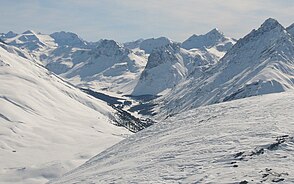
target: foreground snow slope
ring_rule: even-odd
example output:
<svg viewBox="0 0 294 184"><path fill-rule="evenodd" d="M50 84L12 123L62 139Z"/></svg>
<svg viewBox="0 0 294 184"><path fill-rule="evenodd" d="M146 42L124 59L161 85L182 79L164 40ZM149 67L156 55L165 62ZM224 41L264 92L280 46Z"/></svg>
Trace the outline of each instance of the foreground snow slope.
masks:
<svg viewBox="0 0 294 184"><path fill-rule="evenodd" d="M113 110L102 102L89 96L67 83L66 83L40 65L17 55L22 52L18 49L0 43L0 155L0 183L26 183L30 184L39 183L44 183L50 179L57 177L75 167L81 164L95 153L100 152L123 139L125 134L129 134L126 130L112 125L111 115Z"/></svg>
<svg viewBox="0 0 294 184"><path fill-rule="evenodd" d="M294 159L294 113L294 91L284 93L280 93L248 98L199 108L177 115L140 132L128 138L94 157L78 168L68 173L58 180L48 183L55 184L119 183L235 183L244 182L255 183L281 181L288 183L294 183L294 173L293 169Z"/></svg>

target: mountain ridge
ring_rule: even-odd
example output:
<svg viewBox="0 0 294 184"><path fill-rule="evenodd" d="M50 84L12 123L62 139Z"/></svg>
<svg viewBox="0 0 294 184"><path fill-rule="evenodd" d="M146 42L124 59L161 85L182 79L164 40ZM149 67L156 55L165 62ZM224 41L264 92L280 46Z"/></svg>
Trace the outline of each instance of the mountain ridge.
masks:
<svg viewBox="0 0 294 184"><path fill-rule="evenodd" d="M279 24L276 20L268 19L261 26L258 30L254 30L236 43L226 54L220 61L219 64L214 66L201 76L197 78L192 78L169 94L162 98L162 102L156 102L164 104L162 109L157 111L164 111L164 108L168 109L166 112L170 113L198 107L202 105L206 105L234 99L243 98L251 96L284 91L290 89L294 88L293 82L294 76L294 50L293 39L286 31L284 27ZM181 96L181 102L176 99Z"/></svg>

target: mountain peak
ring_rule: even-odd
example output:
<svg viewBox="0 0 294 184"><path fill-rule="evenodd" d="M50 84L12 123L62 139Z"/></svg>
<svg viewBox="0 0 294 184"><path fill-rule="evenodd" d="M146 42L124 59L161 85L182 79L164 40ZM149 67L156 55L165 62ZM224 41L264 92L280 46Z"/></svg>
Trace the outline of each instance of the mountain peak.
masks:
<svg viewBox="0 0 294 184"><path fill-rule="evenodd" d="M164 37L160 37L158 38L153 38L147 39L141 42L140 47L140 49L144 50L146 54L147 53L149 54L155 49L172 43L174 42L172 41L168 38Z"/></svg>
<svg viewBox="0 0 294 184"><path fill-rule="evenodd" d="M282 29L284 29L284 28L277 20L272 18L268 18L261 26L259 29L265 31L269 31L278 27Z"/></svg>
<svg viewBox="0 0 294 184"><path fill-rule="evenodd" d="M172 62L177 60L177 59L175 55L180 51L180 44L176 43L172 43L156 48L153 50L148 58L148 60L147 64L145 68L148 69L154 68L155 67L166 62Z"/></svg>
<svg viewBox="0 0 294 184"><path fill-rule="evenodd" d="M233 40L226 37L225 36L219 29L215 28L213 29L207 33L202 35L198 35L194 34L182 43L182 47L188 50L193 49L201 49L210 48L215 46L221 43L224 43L233 42ZM229 44L232 45L232 43Z"/></svg>
<svg viewBox="0 0 294 184"><path fill-rule="evenodd" d="M70 32L61 31L59 32L55 32L50 35L54 35L67 36L79 36L77 34Z"/></svg>
<svg viewBox="0 0 294 184"><path fill-rule="evenodd" d="M261 42L256 45L259 45L261 47L268 47L269 45L270 44L280 38L286 36L286 32L284 27L276 20L272 18L268 18L270 19L265 20L263 24L256 30L257 29L254 29L248 34L244 37L240 39L230 51L233 52L235 52L235 48L236 49L240 48L249 43L252 44L256 44L257 42Z"/></svg>
<svg viewBox="0 0 294 184"><path fill-rule="evenodd" d="M82 47L82 48L87 46L86 42L82 39L76 34L71 32L59 31L61 32L55 32L49 35L56 41L59 46L65 46L78 47Z"/></svg>
<svg viewBox="0 0 294 184"><path fill-rule="evenodd" d="M129 50L124 48L123 45L113 40L102 39L101 41L97 47L97 49L98 53L107 56L111 56L122 55L126 52L129 52Z"/></svg>
<svg viewBox="0 0 294 184"><path fill-rule="evenodd" d="M18 34L12 31L10 31L5 34L7 35L16 35Z"/></svg>
<svg viewBox="0 0 294 184"><path fill-rule="evenodd" d="M28 30L22 33L23 34L35 34L33 35L37 34L32 30Z"/></svg>
<svg viewBox="0 0 294 184"><path fill-rule="evenodd" d="M18 35L18 34L12 31L7 32L6 34L2 34L1 36L3 40L4 39L12 38Z"/></svg>
<svg viewBox="0 0 294 184"><path fill-rule="evenodd" d="M104 39L102 40L101 41L98 47L100 46L101 47L114 48L118 49L124 46L122 46L122 45L117 42L113 40Z"/></svg>
<svg viewBox="0 0 294 184"><path fill-rule="evenodd" d="M204 35L210 36L213 36L224 37L224 35L219 29L215 28L213 29Z"/></svg>

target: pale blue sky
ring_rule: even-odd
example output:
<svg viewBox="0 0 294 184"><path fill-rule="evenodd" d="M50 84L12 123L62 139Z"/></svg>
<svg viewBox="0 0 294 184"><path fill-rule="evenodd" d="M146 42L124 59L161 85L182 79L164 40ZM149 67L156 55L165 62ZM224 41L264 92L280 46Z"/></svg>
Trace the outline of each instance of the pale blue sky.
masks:
<svg viewBox="0 0 294 184"><path fill-rule="evenodd" d="M166 36L177 41L182 41L193 34L203 34L214 28L218 28L223 31L226 35L237 38L242 37L253 29L259 26L266 18L271 17L275 18L286 27L294 22L294 0L0 0L0 32L6 32L10 30L17 32L23 32L30 29L44 33L50 33L61 30L75 32L83 38L90 41L95 41L103 38L114 39L121 42L135 40L139 38L144 38Z"/></svg>

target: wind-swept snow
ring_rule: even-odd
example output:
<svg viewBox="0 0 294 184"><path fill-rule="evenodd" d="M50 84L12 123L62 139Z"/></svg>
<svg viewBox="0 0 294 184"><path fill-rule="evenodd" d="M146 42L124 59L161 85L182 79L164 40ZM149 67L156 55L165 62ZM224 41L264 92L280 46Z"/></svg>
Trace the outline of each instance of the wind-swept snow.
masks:
<svg viewBox="0 0 294 184"><path fill-rule="evenodd" d="M121 183L239 183L267 183L281 181L285 183L294 183L294 177L293 167L294 161L294 113L294 93L292 92L273 94L250 98L203 107L179 114L140 132L126 139L94 157L81 166L58 179L48 183L52 184Z"/></svg>
<svg viewBox="0 0 294 184"><path fill-rule="evenodd" d="M102 151L123 139L129 132L123 128L112 125L112 113L115 111L103 102L93 98L82 92L73 86L65 82L42 66L37 63L16 55L22 53L18 49L0 43L0 155L1 160L0 169L0 183L22 183L35 184L44 183L50 179L57 177L82 163L95 154Z"/></svg>

